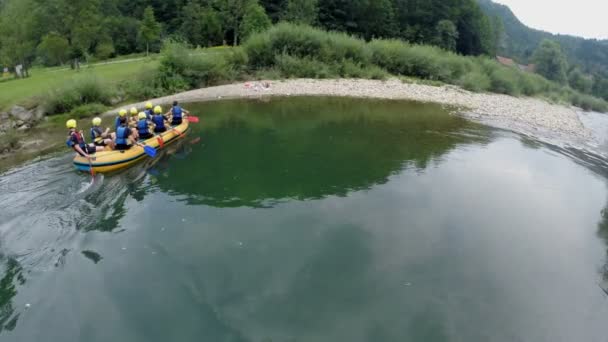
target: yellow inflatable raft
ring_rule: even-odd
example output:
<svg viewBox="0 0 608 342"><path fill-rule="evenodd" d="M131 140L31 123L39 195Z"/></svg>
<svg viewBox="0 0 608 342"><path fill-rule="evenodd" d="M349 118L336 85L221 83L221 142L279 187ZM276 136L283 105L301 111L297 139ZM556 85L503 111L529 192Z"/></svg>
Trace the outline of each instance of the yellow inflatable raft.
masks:
<svg viewBox="0 0 608 342"><path fill-rule="evenodd" d="M148 157L144 151L144 147L139 145L133 145L129 150L123 151L113 150L98 152L93 155L90 161L86 158L79 155L75 157L73 162L76 168L80 171L90 172L91 166L96 173L105 173L119 170L130 166L139 161ZM185 134L189 127L189 122L185 117L182 124L168 129L165 133L158 134L151 138L140 143L154 148L159 151L165 145L177 140Z"/></svg>

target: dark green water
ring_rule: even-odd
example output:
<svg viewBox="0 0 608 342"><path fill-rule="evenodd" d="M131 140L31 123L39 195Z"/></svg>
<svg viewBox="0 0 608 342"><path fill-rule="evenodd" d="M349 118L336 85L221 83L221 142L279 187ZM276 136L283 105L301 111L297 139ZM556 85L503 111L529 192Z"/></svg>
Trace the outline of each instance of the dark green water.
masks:
<svg viewBox="0 0 608 342"><path fill-rule="evenodd" d="M607 279L608 216L601 214L607 205L606 163L580 151L565 149L471 123L447 114L440 106L345 99L293 98L268 101L234 101L190 106L202 119L187 139L160 158L115 175L99 176L91 187L88 176L73 172L69 154L28 165L0 175L0 341L425 341L608 341L608 297L604 290Z"/></svg>

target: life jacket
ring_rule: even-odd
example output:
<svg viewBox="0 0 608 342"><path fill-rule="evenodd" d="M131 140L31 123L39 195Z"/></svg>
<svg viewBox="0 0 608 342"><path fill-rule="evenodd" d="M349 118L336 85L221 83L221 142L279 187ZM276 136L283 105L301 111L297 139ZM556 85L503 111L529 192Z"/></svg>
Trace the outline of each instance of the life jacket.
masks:
<svg viewBox="0 0 608 342"><path fill-rule="evenodd" d="M146 119L140 119L137 124L138 133L141 135L145 135L150 133L149 132L148 123Z"/></svg>
<svg viewBox="0 0 608 342"><path fill-rule="evenodd" d="M116 144L119 145L125 145L129 144L127 139L129 135L128 132L128 128L125 126L120 126L116 131Z"/></svg>
<svg viewBox="0 0 608 342"><path fill-rule="evenodd" d="M150 109L145 110L144 112L146 115L147 120L150 120L151 121L154 114L152 110Z"/></svg>
<svg viewBox="0 0 608 342"><path fill-rule="evenodd" d="M83 136L82 136L79 132L75 131L74 132L70 132L70 134L67 141L66 142L67 146L74 149L76 145L80 146L83 151L86 147L86 143Z"/></svg>
<svg viewBox="0 0 608 342"><path fill-rule="evenodd" d="M95 127L95 126L91 128L90 132L92 141L97 142L101 141L103 139L102 136L103 133L101 128L99 127Z"/></svg>
<svg viewBox="0 0 608 342"><path fill-rule="evenodd" d="M163 115L159 114L153 116L152 120L156 127L154 128L158 129L162 129L165 128L165 124L164 121L165 119Z"/></svg>
<svg viewBox="0 0 608 342"><path fill-rule="evenodd" d="M179 106L173 106L172 111L173 116L173 120L177 119L181 119L182 117L182 108Z"/></svg>

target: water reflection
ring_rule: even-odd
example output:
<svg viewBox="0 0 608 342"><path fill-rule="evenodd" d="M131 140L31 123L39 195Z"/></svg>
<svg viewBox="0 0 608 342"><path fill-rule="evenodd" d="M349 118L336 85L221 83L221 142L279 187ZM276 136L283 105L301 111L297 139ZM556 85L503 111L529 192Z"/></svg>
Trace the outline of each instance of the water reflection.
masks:
<svg viewBox="0 0 608 342"><path fill-rule="evenodd" d="M307 200L324 198L328 196L346 196L349 192L369 189L375 185L386 183L391 175L398 173L404 168L423 170L432 162L439 162L443 155L462 144L487 142L489 138L480 134L479 126L450 115L439 106L413 103L326 98L316 98L275 99L268 103L234 102L215 103L193 108L194 112L203 112L203 147L192 149L192 155L183 160L174 158L168 166L155 172L158 176L155 180L159 188L172 194L186 195L186 200L192 204L203 204L219 207L235 207L244 206L257 207L270 206L285 199Z"/></svg>
<svg viewBox="0 0 608 342"><path fill-rule="evenodd" d="M17 286L25 284L26 280L22 274L23 268L15 258L0 255L0 263L3 267L3 276L0 280L0 334L4 330L10 331L15 328L20 315L21 314L15 312L15 308L12 301L17 294Z"/></svg>

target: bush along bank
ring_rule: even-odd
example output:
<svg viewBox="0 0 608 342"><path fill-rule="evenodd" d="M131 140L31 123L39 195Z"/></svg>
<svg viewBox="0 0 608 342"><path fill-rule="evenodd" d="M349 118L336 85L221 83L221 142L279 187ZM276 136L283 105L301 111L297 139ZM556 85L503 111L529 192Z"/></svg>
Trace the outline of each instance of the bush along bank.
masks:
<svg viewBox="0 0 608 342"><path fill-rule="evenodd" d="M349 78L382 79L398 76L455 85L474 92L488 92L519 96L539 97L554 102L578 106L585 110L608 111L608 105L605 101L550 81L539 75L504 66L487 57L470 57L458 55L433 46L415 45L399 40L373 40L369 42L341 33L323 31L309 26L281 23L264 32L254 34L240 47L222 50L211 53L195 54L182 43L166 42L159 69L154 73L148 73L125 87L127 97L141 100L186 90L258 78L270 79L293 78Z"/></svg>

